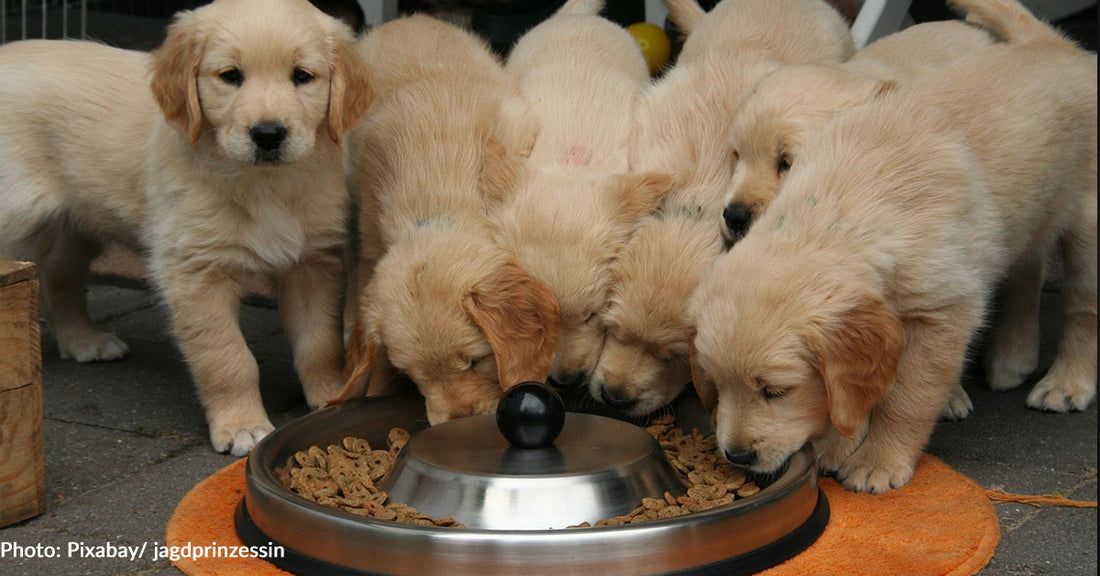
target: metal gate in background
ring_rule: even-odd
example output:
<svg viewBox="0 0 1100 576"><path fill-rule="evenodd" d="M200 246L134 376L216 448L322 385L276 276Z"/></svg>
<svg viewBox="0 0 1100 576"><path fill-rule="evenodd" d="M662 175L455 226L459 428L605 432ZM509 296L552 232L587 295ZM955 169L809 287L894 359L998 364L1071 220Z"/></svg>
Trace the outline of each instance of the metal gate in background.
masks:
<svg viewBox="0 0 1100 576"><path fill-rule="evenodd" d="M120 47L135 49L151 49L156 47L163 38L164 30L171 15L177 10L202 4L202 0L0 0L0 44L23 39L89 39Z"/></svg>

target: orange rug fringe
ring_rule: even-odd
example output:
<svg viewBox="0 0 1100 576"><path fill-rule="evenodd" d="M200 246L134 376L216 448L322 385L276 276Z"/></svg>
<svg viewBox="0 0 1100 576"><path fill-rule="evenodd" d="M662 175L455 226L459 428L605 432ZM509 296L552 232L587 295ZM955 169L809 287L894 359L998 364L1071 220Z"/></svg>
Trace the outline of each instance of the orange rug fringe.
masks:
<svg viewBox="0 0 1100 576"><path fill-rule="evenodd" d="M1045 507L1049 506L1060 507L1087 508L1097 508L1097 502L1089 501L1073 500L1057 494L1032 495L1026 494L1010 493L1000 489L988 489L987 496L991 501L999 503L1019 503L1039 507Z"/></svg>
<svg viewBox="0 0 1100 576"><path fill-rule="evenodd" d="M996 513L983 488L934 457L925 454L920 461L914 478L904 488L879 495L851 493L829 478L822 479L820 485L829 502L831 513L828 525L817 541L799 555L760 574L767 576L967 576L977 573L991 560L1001 535ZM233 515L243 495L245 460L233 463L196 486L182 499L167 527L166 544L170 546L243 545L234 528ZM189 576L289 576L286 572L261 559L182 558L172 564Z"/></svg>

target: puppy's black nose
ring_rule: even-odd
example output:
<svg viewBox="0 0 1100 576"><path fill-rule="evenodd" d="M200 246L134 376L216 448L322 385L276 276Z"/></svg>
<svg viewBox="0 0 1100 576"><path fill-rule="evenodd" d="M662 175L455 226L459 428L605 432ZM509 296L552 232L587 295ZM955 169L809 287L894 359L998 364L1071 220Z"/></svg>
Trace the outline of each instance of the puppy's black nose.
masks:
<svg viewBox="0 0 1100 576"><path fill-rule="evenodd" d="M585 372L575 372L577 373L564 374L559 377L556 377L552 375L548 377L548 383L552 385L555 388L563 390L569 390L574 389L582 385L585 380Z"/></svg>
<svg viewBox="0 0 1100 576"><path fill-rule="evenodd" d="M750 449L746 450L726 449L724 453L727 460L731 463L736 465L745 466L751 465L756 458L755 451Z"/></svg>
<svg viewBox="0 0 1100 576"><path fill-rule="evenodd" d="M723 218L728 232L733 240L738 240L746 234L751 226L753 215L749 206L743 203L735 202L727 205L723 211Z"/></svg>
<svg viewBox="0 0 1100 576"><path fill-rule="evenodd" d="M260 150L267 151L274 151L278 149L286 139L287 135L287 130L285 126L277 122L261 122L256 124L251 128L249 133L252 141Z"/></svg>
<svg viewBox="0 0 1100 576"><path fill-rule="evenodd" d="M624 410L628 409L637 403L637 399L618 394L610 390L604 385L601 389L601 397L604 403L614 408Z"/></svg>

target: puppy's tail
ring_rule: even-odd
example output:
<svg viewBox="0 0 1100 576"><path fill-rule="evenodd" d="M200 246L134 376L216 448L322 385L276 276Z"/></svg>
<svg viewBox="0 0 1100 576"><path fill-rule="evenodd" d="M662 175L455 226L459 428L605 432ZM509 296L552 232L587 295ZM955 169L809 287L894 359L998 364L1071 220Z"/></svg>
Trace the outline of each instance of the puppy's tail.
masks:
<svg viewBox="0 0 1100 576"><path fill-rule="evenodd" d="M669 14L669 17L684 37L689 36L701 20L706 16L706 12L696 0L663 0Z"/></svg>
<svg viewBox="0 0 1100 576"><path fill-rule="evenodd" d="M605 0L568 0L557 12L557 14L590 15L598 15L605 5Z"/></svg>
<svg viewBox="0 0 1100 576"><path fill-rule="evenodd" d="M1037 43L1049 43L1067 45L1073 44L1054 29L1036 17L1025 7L1015 0L948 0L949 5L966 10L966 21L985 28L1005 42L1018 44Z"/></svg>

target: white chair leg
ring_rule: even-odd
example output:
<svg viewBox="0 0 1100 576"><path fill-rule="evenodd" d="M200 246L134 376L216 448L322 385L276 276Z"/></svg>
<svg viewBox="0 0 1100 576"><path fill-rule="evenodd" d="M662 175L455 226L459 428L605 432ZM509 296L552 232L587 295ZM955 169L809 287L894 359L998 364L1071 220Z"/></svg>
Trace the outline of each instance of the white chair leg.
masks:
<svg viewBox="0 0 1100 576"><path fill-rule="evenodd" d="M877 39L899 30L907 15L911 0L865 0L852 26L852 35L856 48L860 49Z"/></svg>

